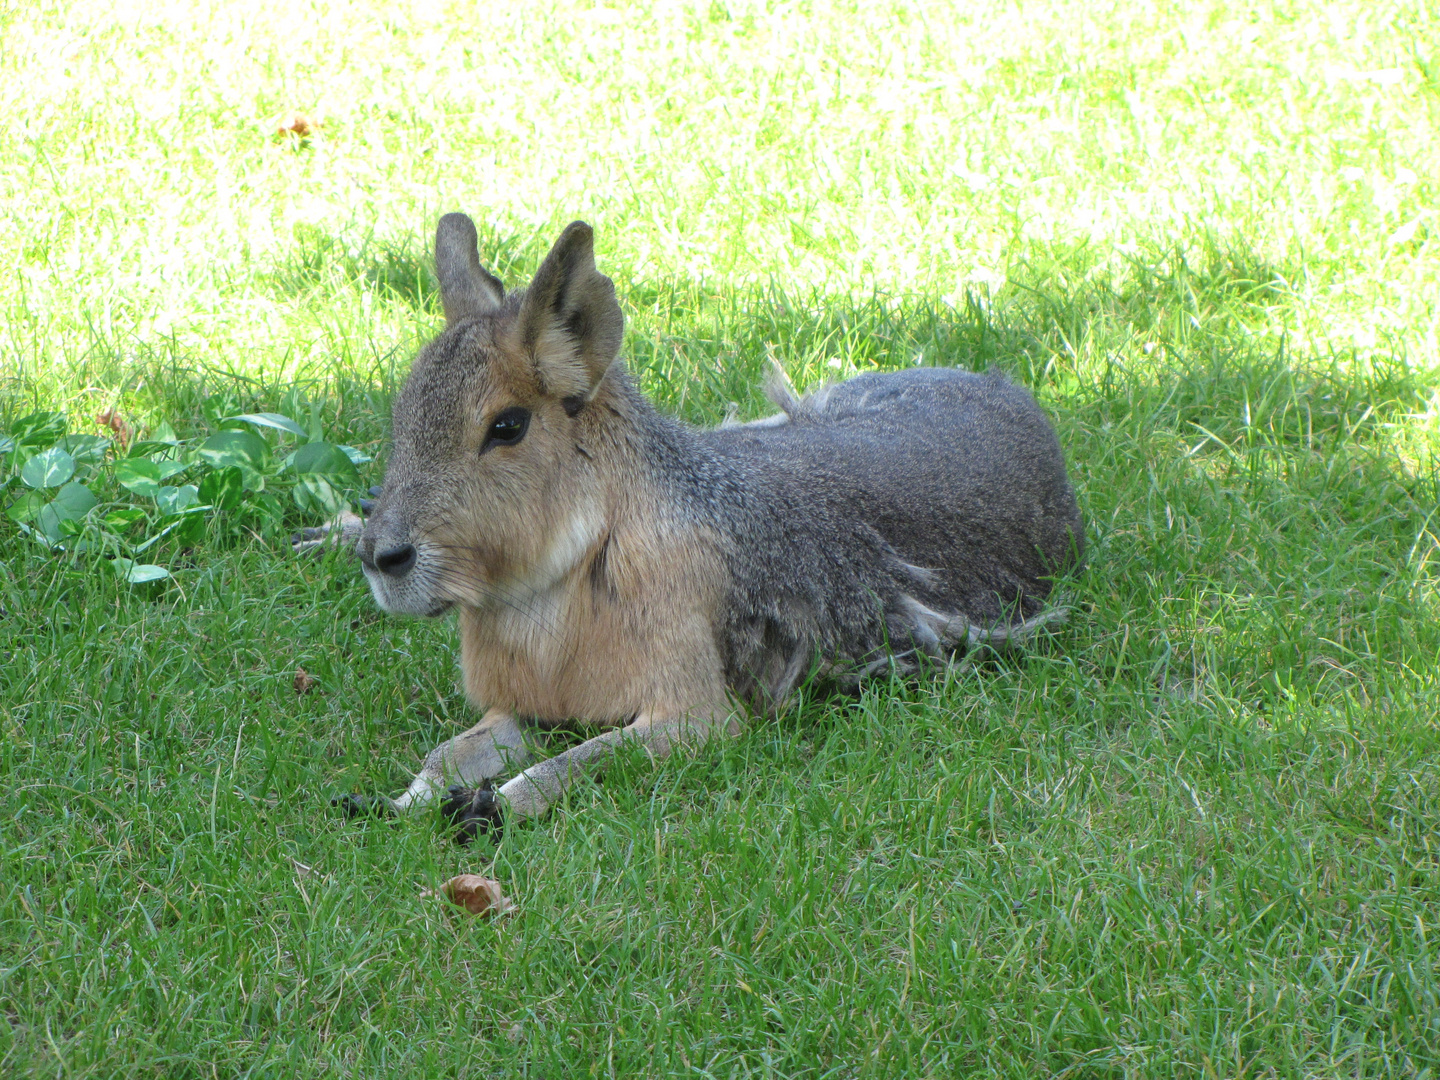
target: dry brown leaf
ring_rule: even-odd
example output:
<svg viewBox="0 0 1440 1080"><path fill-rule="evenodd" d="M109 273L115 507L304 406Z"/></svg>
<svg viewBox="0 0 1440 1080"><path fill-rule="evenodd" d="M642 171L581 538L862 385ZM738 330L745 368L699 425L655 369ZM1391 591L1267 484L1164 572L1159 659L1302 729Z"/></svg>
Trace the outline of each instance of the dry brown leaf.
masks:
<svg viewBox="0 0 1440 1080"><path fill-rule="evenodd" d="M312 676L302 667L296 667L293 684L296 694L304 694L309 692L317 685L317 680Z"/></svg>
<svg viewBox="0 0 1440 1080"><path fill-rule="evenodd" d="M286 112L276 118L274 132L277 137L292 135L300 139L308 138L320 127L319 123L300 112Z"/></svg>
<svg viewBox="0 0 1440 1080"><path fill-rule="evenodd" d="M501 885L496 880L473 874L465 874L450 878L438 891L453 903L476 915L487 915L491 916L509 914L515 909L514 903L504 895Z"/></svg>
<svg viewBox="0 0 1440 1080"><path fill-rule="evenodd" d="M112 433L116 442L123 448L128 448L133 438L133 431L130 425L118 411L116 407L112 406L97 414L95 418L96 423L109 429Z"/></svg>

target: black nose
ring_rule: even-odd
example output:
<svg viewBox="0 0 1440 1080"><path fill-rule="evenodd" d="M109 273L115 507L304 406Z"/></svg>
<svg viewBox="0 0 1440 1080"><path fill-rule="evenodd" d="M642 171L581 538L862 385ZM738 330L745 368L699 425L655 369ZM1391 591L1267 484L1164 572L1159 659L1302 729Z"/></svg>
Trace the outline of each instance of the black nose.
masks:
<svg viewBox="0 0 1440 1080"><path fill-rule="evenodd" d="M377 554L374 558L375 566L386 575L396 578L403 577L415 564L418 553L412 544L404 543Z"/></svg>

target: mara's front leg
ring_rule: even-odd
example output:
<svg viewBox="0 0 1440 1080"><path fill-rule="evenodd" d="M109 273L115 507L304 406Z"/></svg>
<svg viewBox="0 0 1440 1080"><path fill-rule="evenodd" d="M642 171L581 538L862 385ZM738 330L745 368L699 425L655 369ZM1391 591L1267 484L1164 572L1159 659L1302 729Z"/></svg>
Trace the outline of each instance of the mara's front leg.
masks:
<svg viewBox="0 0 1440 1080"><path fill-rule="evenodd" d="M532 756L525 743L522 730L513 714L502 710L491 710L473 727L436 747L426 757L421 770L412 781L405 793L393 801L393 808L398 812L434 805L453 786L474 787L522 769Z"/></svg>
<svg viewBox="0 0 1440 1080"><path fill-rule="evenodd" d="M342 804L350 816L378 811L402 813L434 805L444 799L452 786L472 788L523 769L532 756L524 740L522 729L512 713L502 710L491 710L473 727L438 746L427 754L420 771L403 794L394 800L381 797L376 803L348 796Z"/></svg>
<svg viewBox="0 0 1440 1080"><path fill-rule="evenodd" d="M564 791L583 776L599 769L626 741L635 740L657 760L684 746L694 747L712 735L722 733L732 736L738 734L739 725L727 703L721 703L678 716L667 712L644 712L627 726L610 730L550 759L535 764L500 787L498 794L511 814L523 817L540 816L563 796Z"/></svg>

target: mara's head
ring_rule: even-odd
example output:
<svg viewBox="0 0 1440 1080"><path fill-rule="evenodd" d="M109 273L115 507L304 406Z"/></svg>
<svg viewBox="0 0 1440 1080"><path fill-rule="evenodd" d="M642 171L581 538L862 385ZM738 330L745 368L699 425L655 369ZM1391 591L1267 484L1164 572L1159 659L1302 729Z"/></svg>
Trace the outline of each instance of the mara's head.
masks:
<svg viewBox="0 0 1440 1080"><path fill-rule="evenodd" d="M590 226L578 221L566 227L527 288L507 295L501 282L480 266L475 225L461 213L442 217L436 235L436 268L447 327L421 351L393 408L393 441L381 495L366 524L357 547L374 596L388 612L436 616L457 603L479 606L506 601L517 588L539 589L567 572L602 525L576 429L619 354L624 321L610 280L596 271Z"/></svg>

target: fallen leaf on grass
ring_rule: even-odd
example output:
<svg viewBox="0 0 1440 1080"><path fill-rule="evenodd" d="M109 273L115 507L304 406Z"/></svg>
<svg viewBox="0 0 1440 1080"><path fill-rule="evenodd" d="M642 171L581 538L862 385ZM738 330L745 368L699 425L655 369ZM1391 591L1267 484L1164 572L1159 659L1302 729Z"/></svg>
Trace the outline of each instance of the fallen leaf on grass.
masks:
<svg viewBox="0 0 1440 1080"><path fill-rule="evenodd" d="M293 685L297 695L302 695L311 691L317 683L317 680L312 676L302 667L297 667L294 677Z"/></svg>
<svg viewBox="0 0 1440 1080"><path fill-rule="evenodd" d="M515 911L515 904L504 895L499 881L472 874L454 876L444 883L439 890L425 890L422 895L442 895L453 903L476 915L504 915Z"/></svg>
<svg viewBox="0 0 1440 1080"><path fill-rule="evenodd" d="M285 112L274 119L274 134L278 137L292 135L299 139L305 139L312 135L319 127L319 123L300 112Z"/></svg>
<svg viewBox="0 0 1440 1080"><path fill-rule="evenodd" d="M133 438L133 432L131 426L113 405L97 414L95 418L97 424L107 428L113 433L116 442L124 448L128 448Z"/></svg>

